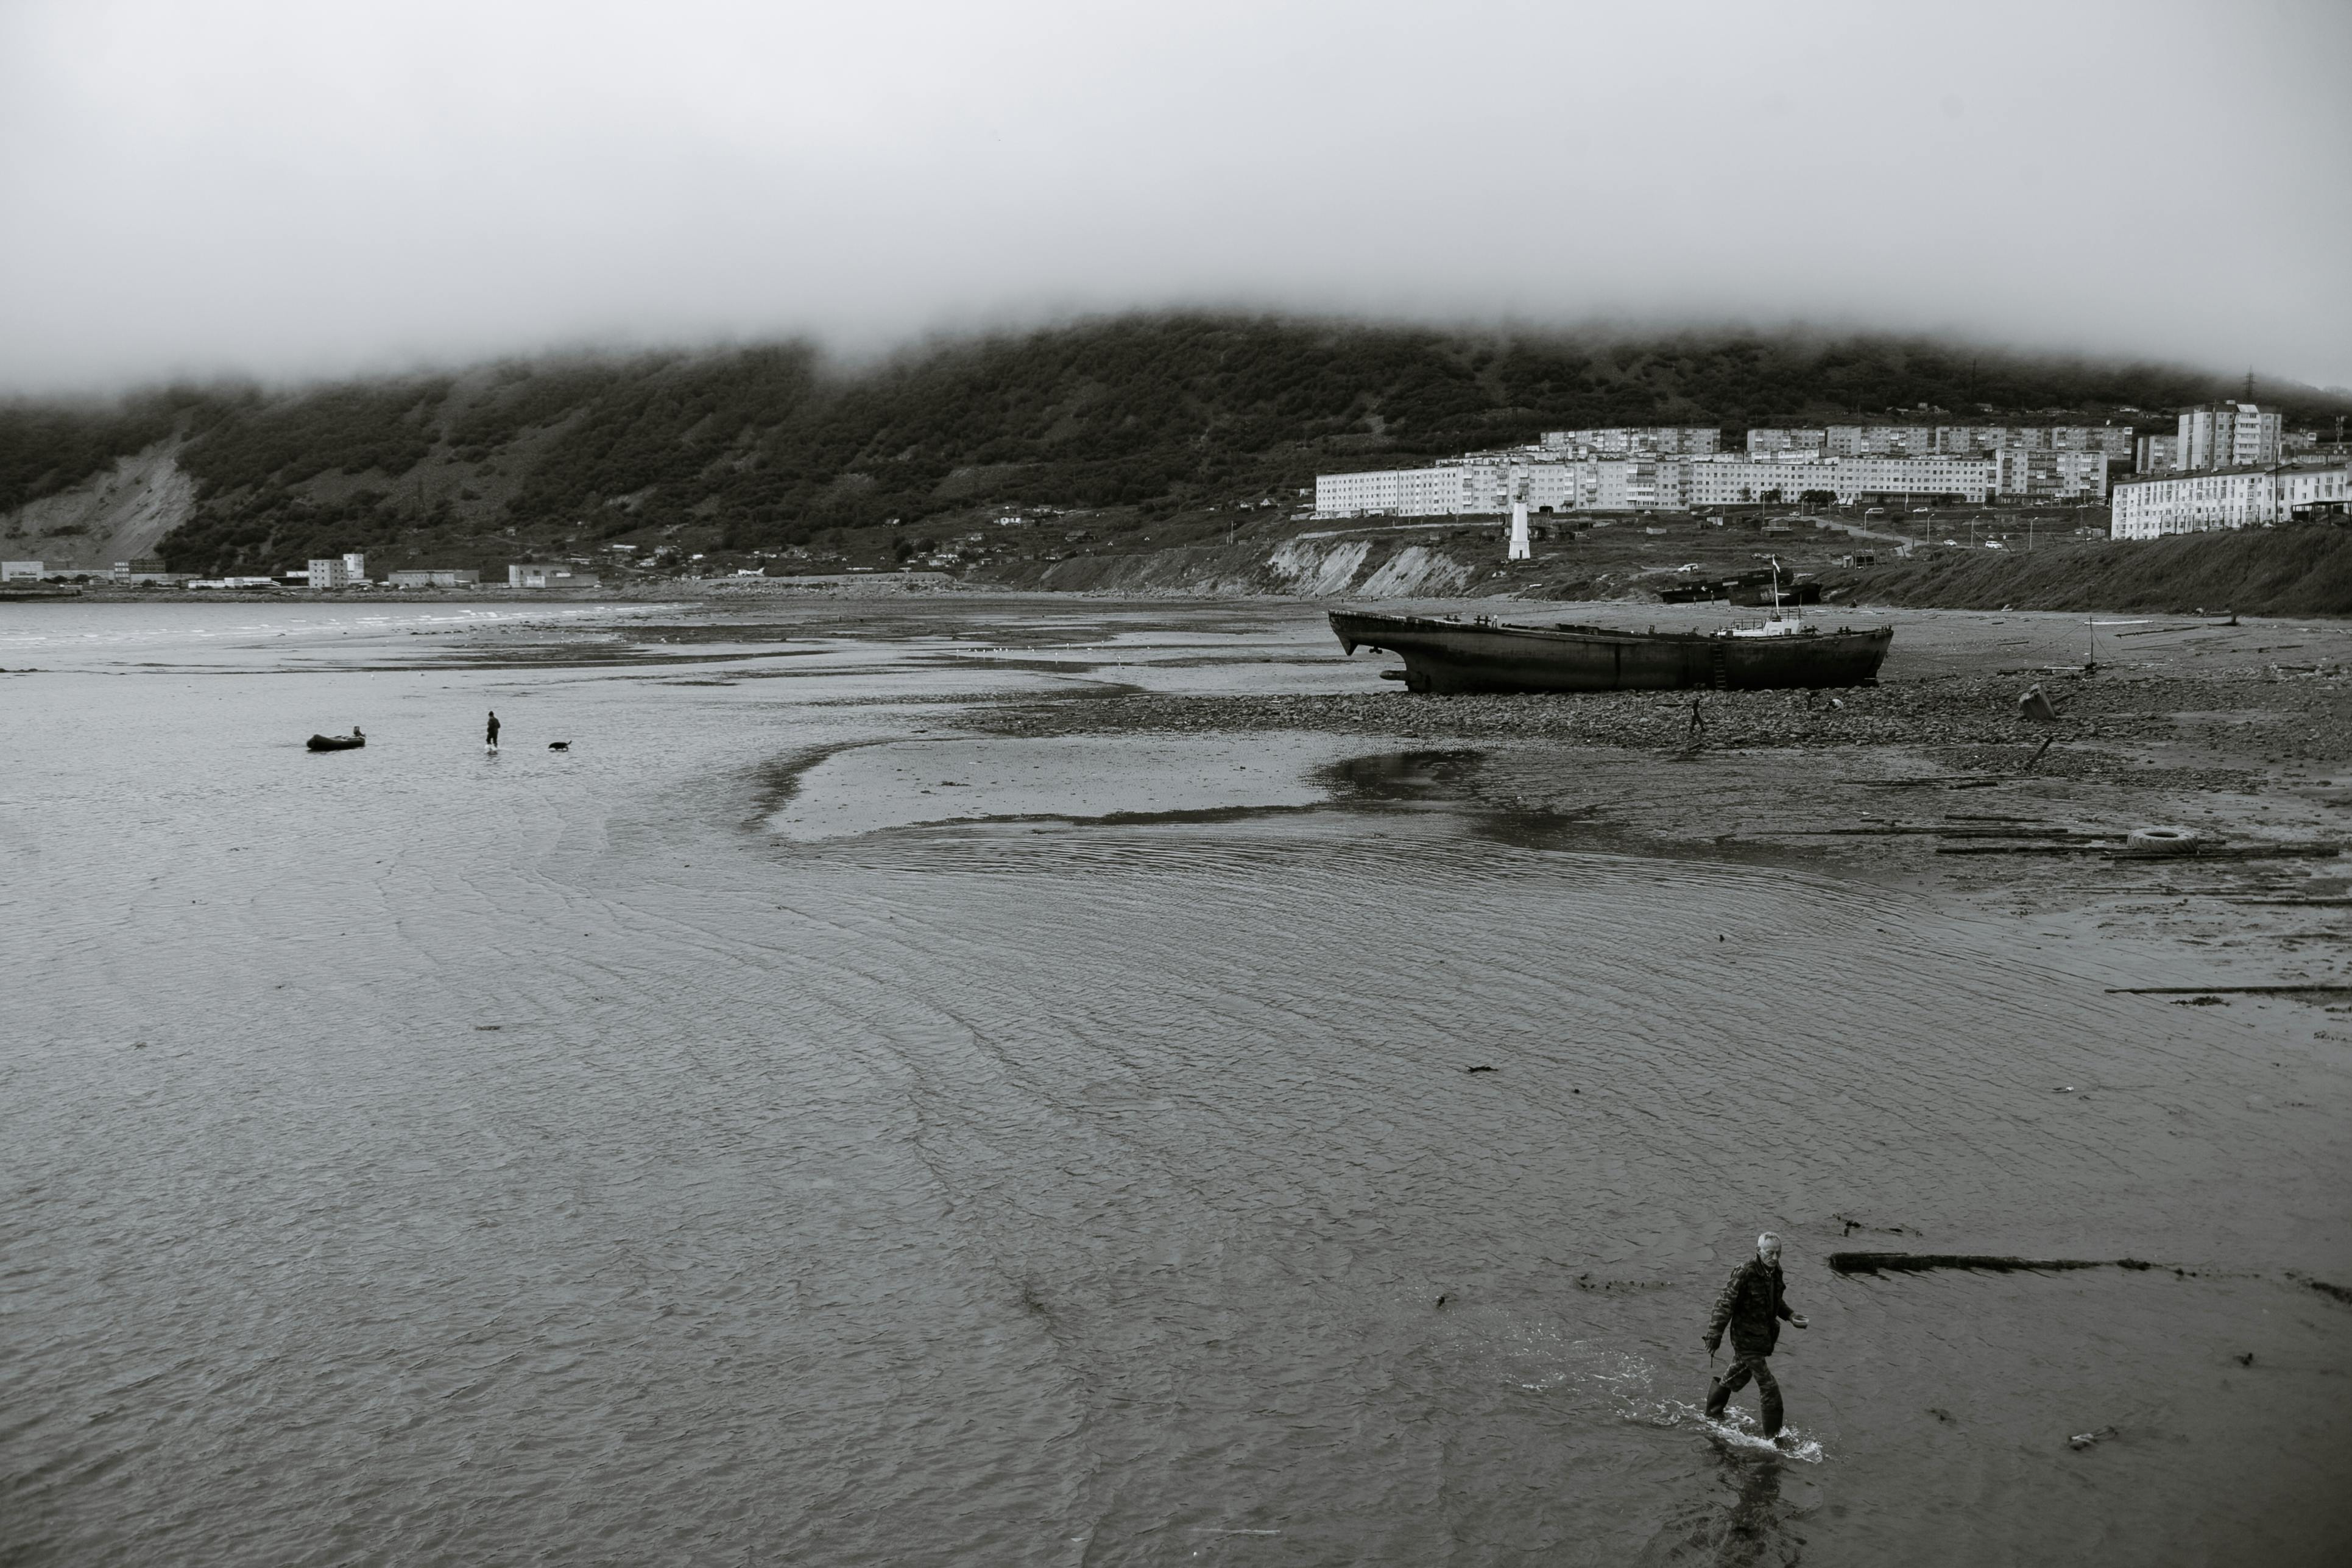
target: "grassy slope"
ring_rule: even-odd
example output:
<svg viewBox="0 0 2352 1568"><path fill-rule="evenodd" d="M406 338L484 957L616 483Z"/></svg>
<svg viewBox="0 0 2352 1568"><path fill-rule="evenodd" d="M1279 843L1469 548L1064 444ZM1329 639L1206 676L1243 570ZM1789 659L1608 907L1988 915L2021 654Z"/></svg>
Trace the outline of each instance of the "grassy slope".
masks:
<svg viewBox="0 0 2352 1568"><path fill-rule="evenodd" d="M2352 531L2320 524L2180 536L2131 543L2069 543L2024 552L1945 551L1835 575L1855 601L1920 606L2172 612L2219 611L2278 615L2352 615Z"/></svg>

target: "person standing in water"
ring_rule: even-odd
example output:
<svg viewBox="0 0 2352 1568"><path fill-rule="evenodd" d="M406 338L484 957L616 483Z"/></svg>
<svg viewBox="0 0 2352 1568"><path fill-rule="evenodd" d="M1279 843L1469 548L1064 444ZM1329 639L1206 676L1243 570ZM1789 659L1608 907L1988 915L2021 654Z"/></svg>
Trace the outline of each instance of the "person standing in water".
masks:
<svg viewBox="0 0 2352 1568"><path fill-rule="evenodd" d="M1784 1423L1781 1393L1769 1364L1783 1319L1801 1330L1807 1327L1807 1320L1786 1305L1780 1264L1781 1242L1777 1233L1766 1232L1758 1237L1756 1256L1736 1268L1716 1301L1703 1339L1712 1362L1728 1325L1736 1358L1722 1380L1711 1378L1705 1413L1709 1420L1721 1421L1731 1396L1753 1379L1759 1386L1763 1434L1768 1437L1777 1436Z"/></svg>
<svg viewBox="0 0 2352 1568"><path fill-rule="evenodd" d="M499 737L500 727L500 721L493 710L488 712L486 737L487 750L494 754L499 749Z"/></svg>

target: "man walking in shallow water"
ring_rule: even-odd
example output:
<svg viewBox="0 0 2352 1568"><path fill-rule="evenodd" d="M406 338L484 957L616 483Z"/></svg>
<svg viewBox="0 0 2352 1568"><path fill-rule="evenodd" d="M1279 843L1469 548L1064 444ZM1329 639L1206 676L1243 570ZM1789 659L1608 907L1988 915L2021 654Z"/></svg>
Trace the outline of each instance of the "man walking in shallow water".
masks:
<svg viewBox="0 0 2352 1568"><path fill-rule="evenodd" d="M1722 1420L1731 1396L1753 1378L1759 1387L1763 1434L1768 1437L1777 1436L1784 1422L1780 1391L1769 1364L1782 1319L1801 1330L1807 1327L1807 1319L1791 1311L1785 1302L1780 1265L1781 1241L1776 1233L1765 1232L1758 1237L1756 1257L1740 1264L1734 1271L1715 1302L1704 1340L1712 1362L1728 1325L1736 1360L1721 1381L1711 1378L1705 1415L1711 1420Z"/></svg>

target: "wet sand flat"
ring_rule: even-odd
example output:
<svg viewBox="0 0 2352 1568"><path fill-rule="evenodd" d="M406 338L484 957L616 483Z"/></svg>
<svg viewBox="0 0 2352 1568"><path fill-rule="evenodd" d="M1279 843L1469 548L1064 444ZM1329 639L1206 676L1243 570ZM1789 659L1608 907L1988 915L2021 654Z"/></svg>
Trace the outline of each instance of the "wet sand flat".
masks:
<svg viewBox="0 0 2352 1568"><path fill-rule="evenodd" d="M0 621L14 768L0 791L13 1024L0 1055L14 1419L0 1431L8 1550L20 1559L1016 1563L2331 1561L2351 1521L2339 1488L2352 1279L2352 1010L2334 993L2137 995L2140 987L2346 982L2344 858L2132 860L2112 840L2147 822L2192 823L2237 849L2344 836L2342 643L2329 628L2247 626L2074 681L2076 716L2035 769L2004 665L2058 665L2079 621L1934 617L1910 666L1841 709L1726 701L1697 747L1643 703L1414 700L1340 653L1311 605L1137 605L1044 599L504 622L492 628ZM1788 1237L1790 1298L1813 1322L1775 1356L1801 1449L1774 1459L1706 1435L1700 1327L1723 1276L1764 1225ZM1845 1248L2141 1261L2064 1273L1836 1274ZM301 737L358 721L370 748L311 757Z"/></svg>

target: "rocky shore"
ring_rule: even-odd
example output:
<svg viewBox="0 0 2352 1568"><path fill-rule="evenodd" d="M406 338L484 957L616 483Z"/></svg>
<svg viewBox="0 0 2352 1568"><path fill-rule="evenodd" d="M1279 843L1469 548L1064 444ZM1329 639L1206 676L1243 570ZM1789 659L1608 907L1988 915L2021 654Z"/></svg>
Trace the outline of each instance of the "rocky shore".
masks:
<svg viewBox="0 0 2352 1568"><path fill-rule="evenodd" d="M2293 679L2252 673L2205 676L2074 675L1951 677L1836 691L1665 692L1423 697L1407 693L1217 696L1120 693L1087 700L1007 701L975 706L971 727L1005 735L1293 731L1382 735L1445 742L1557 742L1650 751L1899 748L1941 756L1974 769L2076 775L2147 765L2210 775L2210 784L2244 786L2268 763L2352 764L2352 681L2340 677ZM2038 683L2060 711L2055 722L2021 716L2021 691Z"/></svg>

